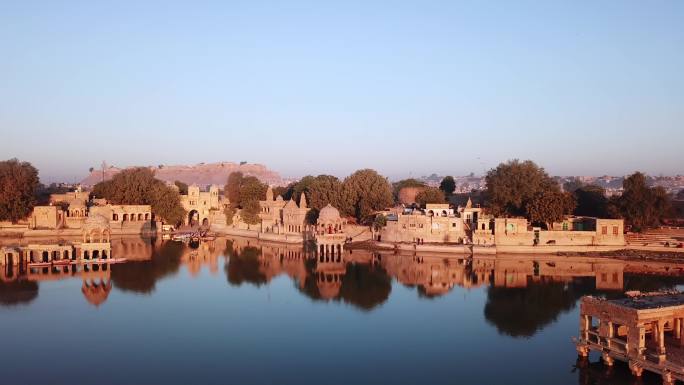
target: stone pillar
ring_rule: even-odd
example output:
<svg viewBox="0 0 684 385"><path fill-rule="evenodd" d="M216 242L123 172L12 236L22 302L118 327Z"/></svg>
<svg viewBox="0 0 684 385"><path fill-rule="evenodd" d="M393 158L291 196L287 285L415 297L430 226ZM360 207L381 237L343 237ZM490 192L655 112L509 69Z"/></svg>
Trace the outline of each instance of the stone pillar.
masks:
<svg viewBox="0 0 684 385"><path fill-rule="evenodd" d="M592 317L584 314L583 313L580 317L580 338L585 341L588 341L589 337L588 331L589 331L591 325L592 319Z"/></svg>
<svg viewBox="0 0 684 385"><path fill-rule="evenodd" d="M675 338L681 340L681 318L676 317L674 320L674 323L673 330Z"/></svg>
<svg viewBox="0 0 684 385"><path fill-rule="evenodd" d="M657 320L657 327L658 341L657 339L658 346L657 351L659 359L661 363L665 361L666 357L665 338L664 334L664 330L665 320Z"/></svg>

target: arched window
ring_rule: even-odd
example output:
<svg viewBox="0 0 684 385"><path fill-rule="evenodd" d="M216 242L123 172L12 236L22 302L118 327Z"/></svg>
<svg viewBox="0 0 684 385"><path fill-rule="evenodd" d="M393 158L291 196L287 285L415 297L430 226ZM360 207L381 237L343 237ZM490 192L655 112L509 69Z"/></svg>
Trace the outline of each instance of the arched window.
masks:
<svg viewBox="0 0 684 385"><path fill-rule="evenodd" d="M124 212L122 221L127 221L128 219L128 214L125 214Z"/></svg>
<svg viewBox="0 0 684 385"><path fill-rule="evenodd" d="M114 222L115 221L118 221L118 214L114 213L112 218Z"/></svg>

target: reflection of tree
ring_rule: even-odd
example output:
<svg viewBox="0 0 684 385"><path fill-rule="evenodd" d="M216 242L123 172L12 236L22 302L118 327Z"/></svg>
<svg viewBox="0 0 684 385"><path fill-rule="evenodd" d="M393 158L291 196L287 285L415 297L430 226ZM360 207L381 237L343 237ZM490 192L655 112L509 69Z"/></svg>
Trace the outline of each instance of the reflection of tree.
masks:
<svg viewBox="0 0 684 385"><path fill-rule="evenodd" d="M226 255L230 256L229 260L224 269L226 273L228 281L231 285L239 286L245 283L250 283L259 286L267 282L267 277L260 269L259 258L262 252L259 248L252 246L245 246L239 254L236 250L232 250Z"/></svg>
<svg viewBox="0 0 684 385"><path fill-rule="evenodd" d="M112 265L111 278L117 288L124 290L145 293L149 293L153 291L158 280L168 275L176 273L179 268L182 254L185 247L183 243L170 241L164 243L158 248L153 250L151 259L147 261L136 261Z"/></svg>
<svg viewBox="0 0 684 385"><path fill-rule="evenodd" d="M389 296L391 289L391 279L385 270L379 267L372 267L366 264L347 264L345 273L342 277L342 280L338 296L333 300L341 300L361 309L368 311L385 302ZM319 291L315 274L311 269L307 276L305 284L302 290L304 294L315 300L324 300ZM313 268L313 264L307 264L309 268Z"/></svg>
<svg viewBox="0 0 684 385"><path fill-rule="evenodd" d="M354 305L364 310L370 310L383 303L387 300L391 291L391 279L384 269L367 265L354 264L352 265L347 265L347 270L345 275L342 280L342 286L340 290L340 295L344 302Z"/></svg>
<svg viewBox="0 0 684 385"><path fill-rule="evenodd" d="M528 286L524 288L513 288L489 287L487 294L487 300L484 310L486 320L495 325L500 333L515 337L530 337L547 325L556 321L559 314L573 309L578 299L589 292L593 291L593 280L577 279L571 283L545 282L528 282Z"/></svg>
<svg viewBox="0 0 684 385"><path fill-rule="evenodd" d="M624 286L626 291L635 290L646 292L675 289L677 285L681 285L684 284L684 277L680 276L657 276L657 277L645 275L631 274L624 274Z"/></svg>
<svg viewBox="0 0 684 385"><path fill-rule="evenodd" d="M16 281L8 282L0 281L0 306L13 306L28 303L34 300L38 295L38 284L32 281L22 280L20 281Z"/></svg>

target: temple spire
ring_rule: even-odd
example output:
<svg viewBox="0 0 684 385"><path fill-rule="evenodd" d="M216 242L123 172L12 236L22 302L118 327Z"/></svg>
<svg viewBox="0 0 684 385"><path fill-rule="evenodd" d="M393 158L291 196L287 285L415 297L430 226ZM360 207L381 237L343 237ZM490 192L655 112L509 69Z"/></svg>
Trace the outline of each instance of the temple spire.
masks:
<svg viewBox="0 0 684 385"><path fill-rule="evenodd" d="M300 199L300 203L299 207L302 208L307 208L307 202L306 197L304 192L302 192L301 195Z"/></svg>
<svg viewBox="0 0 684 385"><path fill-rule="evenodd" d="M266 201L273 201L274 199L274 194L271 186L269 184L266 194Z"/></svg>

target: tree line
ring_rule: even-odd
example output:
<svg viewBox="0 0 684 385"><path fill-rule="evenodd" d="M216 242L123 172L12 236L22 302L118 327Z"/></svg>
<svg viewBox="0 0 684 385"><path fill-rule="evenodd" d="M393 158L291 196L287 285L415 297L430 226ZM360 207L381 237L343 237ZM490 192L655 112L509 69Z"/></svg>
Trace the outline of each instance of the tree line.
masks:
<svg viewBox="0 0 684 385"><path fill-rule="evenodd" d="M622 195L608 198L603 187L585 184L576 179L561 185L541 167L529 160L521 161L516 159L505 162L490 170L485 176L486 188L480 195L481 204L494 216L521 216L542 227L550 228L553 222L559 221L569 214L607 218L624 218L628 226L637 231L659 225L672 214L672 200L663 187L649 187L645 175L638 171L624 179ZM391 184L388 179L371 169L361 169L341 180L331 175L306 176L287 186L274 188L274 196L280 195L286 200L293 199L298 202L303 193L311 210L306 220L312 224L316 222L319 210L329 204L339 209L342 215L354 219L359 223L378 226L375 213L398 202L401 189L408 187L417 187L416 204L423 207L429 203L446 203L453 197L456 186L453 176L444 177L438 188L427 186L417 179L407 179ZM177 224L182 222L186 213L180 202L180 193L187 193L188 185L177 181L174 188L155 178L154 171L148 168L141 167L124 170L109 180L95 184L92 193L94 197L103 198L114 204L150 204L155 215L168 223ZM29 163L11 159L0 163L0 220L16 222L27 217L37 203L45 202L51 190L40 184L37 170ZM268 186L255 177L236 172L228 176L223 192L230 202L225 214L229 223L239 210L241 219L249 224L257 224L259 220L259 201L265 199Z"/></svg>

